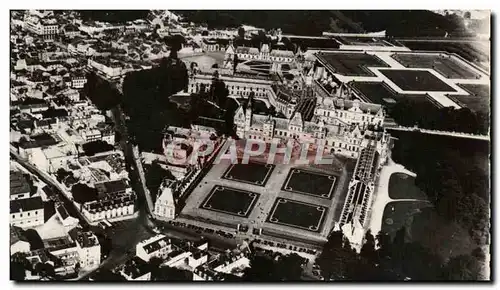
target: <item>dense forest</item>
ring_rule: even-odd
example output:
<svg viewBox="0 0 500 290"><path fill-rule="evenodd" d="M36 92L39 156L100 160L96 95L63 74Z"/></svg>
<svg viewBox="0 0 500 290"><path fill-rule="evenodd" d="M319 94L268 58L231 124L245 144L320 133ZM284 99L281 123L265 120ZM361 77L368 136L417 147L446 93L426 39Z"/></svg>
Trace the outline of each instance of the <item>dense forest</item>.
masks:
<svg viewBox="0 0 500 290"><path fill-rule="evenodd" d="M139 19L146 19L149 13L149 10L78 10L83 20L86 21L90 20L103 22L116 23L124 23L128 21L131 21Z"/></svg>
<svg viewBox="0 0 500 290"><path fill-rule="evenodd" d="M444 220L457 225L468 233L473 241L480 246L485 245L489 243L490 210L489 206L490 198L490 165L489 161L490 147L490 142L470 139L465 139L434 135L425 135L415 132L390 132L394 137L398 138L392 151L393 160L403 165L417 174L416 185L425 192L432 203L438 215Z"/></svg>
<svg viewBox="0 0 500 290"><path fill-rule="evenodd" d="M431 104L419 102L415 102L407 99L402 99L389 108L389 115L395 120L397 124L404 126L412 126L416 125L420 128L448 131L462 132L485 135L489 134L490 117L480 112L474 112L467 108L454 109L453 107L448 107L438 108Z"/></svg>
<svg viewBox="0 0 500 290"><path fill-rule="evenodd" d="M242 25L251 25L268 30L281 28L284 33L303 35L320 35L324 32L372 32L386 30L388 36L444 36L447 32L451 35L464 35L463 24L454 16L444 16L425 10L382 10L368 11L356 10L352 11L346 10L339 11L323 10L308 10L304 11L292 10L187 10L173 12L180 14L188 21L203 24L207 24L209 28L215 28L238 27Z"/></svg>
<svg viewBox="0 0 500 290"><path fill-rule="evenodd" d="M416 242L407 242L405 235L405 227L397 232L393 240L388 235L381 233L375 237L368 231L365 237L365 242L359 254L352 248L344 235L339 231L332 233L316 261L325 280L330 281L401 281L412 280L416 281L463 280L476 280L481 278L481 264L484 260L484 253L479 249L475 249L467 254L456 256L446 261L427 248ZM242 280L257 282L290 281L299 281L306 278L303 269L305 260L296 254L290 254L286 255L254 249L251 243L252 253L250 260L250 267L245 270Z"/></svg>

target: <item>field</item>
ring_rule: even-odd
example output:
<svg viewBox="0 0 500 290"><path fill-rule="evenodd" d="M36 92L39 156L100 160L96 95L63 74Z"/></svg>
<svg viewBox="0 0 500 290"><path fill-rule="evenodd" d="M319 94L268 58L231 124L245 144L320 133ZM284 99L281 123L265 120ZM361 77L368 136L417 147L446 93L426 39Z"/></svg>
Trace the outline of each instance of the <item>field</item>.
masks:
<svg viewBox="0 0 500 290"><path fill-rule="evenodd" d="M400 42L409 48L413 50L436 51L445 51L449 53L454 53L475 64L479 65L485 69L488 69L480 64L482 63L490 61L490 49L489 51L490 43L488 42L465 43L451 42L436 42L428 41L430 42L414 41L400 40Z"/></svg>
<svg viewBox="0 0 500 290"><path fill-rule="evenodd" d="M444 54L433 54L421 53L417 54L405 53L397 53L392 55L393 58L405 66L411 68L424 68L433 69L448 79L475 79L480 78L480 75L476 73L469 67L452 57Z"/></svg>
<svg viewBox="0 0 500 290"><path fill-rule="evenodd" d="M291 169L284 184L283 185L282 190L297 193L321 197L330 199L334 190L336 183L336 176L332 175L325 174L296 169Z"/></svg>
<svg viewBox="0 0 500 290"><path fill-rule="evenodd" d="M470 93L470 94L479 98L490 99L490 88L488 85L474 84L459 84L457 85Z"/></svg>
<svg viewBox="0 0 500 290"><path fill-rule="evenodd" d="M490 111L491 102L490 101L490 87L486 85L474 84L459 84L457 85L470 93L470 95L456 95L448 96L452 99L456 101L463 106L467 107L473 111L482 113L488 115Z"/></svg>
<svg viewBox="0 0 500 290"><path fill-rule="evenodd" d="M424 70L409 70L387 69L381 69L380 72L400 88L405 91L436 91L455 92L455 90L428 71Z"/></svg>
<svg viewBox="0 0 500 290"><path fill-rule="evenodd" d="M406 174L402 173L395 173L391 175L389 182L389 194L390 198L395 199L412 199L427 200L426 194L419 189L415 184L415 178Z"/></svg>
<svg viewBox="0 0 500 290"><path fill-rule="evenodd" d="M319 231L321 225L324 217L327 211L325 207L305 203L282 198L278 198L273 206L268 217L268 222L278 224L314 231Z"/></svg>
<svg viewBox="0 0 500 290"><path fill-rule="evenodd" d="M222 177L222 178L230 180L234 180L240 182L253 184L261 186L265 186L272 172L276 165L270 164L266 164L253 162L249 162L249 164L231 164L227 170Z"/></svg>
<svg viewBox="0 0 500 290"><path fill-rule="evenodd" d="M204 209L226 213L231 215L235 215L245 217L249 215L259 196L259 194L247 191L230 188L228 188L221 186L214 186L212 190L200 207Z"/></svg>
<svg viewBox="0 0 500 290"><path fill-rule="evenodd" d="M375 76L367 67L390 67L388 65L377 57L372 55L361 53L327 53L323 52L319 54L318 53L318 57L330 65L333 71L342 75L349 76Z"/></svg>
<svg viewBox="0 0 500 290"><path fill-rule="evenodd" d="M395 104L403 99L407 99L424 107L429 106L438 106L425 94L400 94L391 89L388 85L382 82L353 82L353 87L366 97L369 101L375 103L380 104L385 106L389 109Z"/></svg>
<svg viewBox="0 0 500 290"><path fill-rule="evenodd" d="M469 95L448 95L448 97L460 105L460 106L469 108L470 109L475 112L479 112L487 115L490 111L490 100L488 99L478 97Z"/></svg>

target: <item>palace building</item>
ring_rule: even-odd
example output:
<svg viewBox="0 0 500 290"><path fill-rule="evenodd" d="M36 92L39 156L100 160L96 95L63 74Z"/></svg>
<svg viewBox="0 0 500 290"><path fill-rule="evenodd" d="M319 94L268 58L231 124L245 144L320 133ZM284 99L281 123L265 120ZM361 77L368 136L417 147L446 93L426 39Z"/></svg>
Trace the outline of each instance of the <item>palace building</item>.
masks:
<svg viewBox="0 0 500 290"><path fill-rule="evenodd" d="M381 128L385 115L381 105L363 103L357 100L346 100L332 97L324 98L311 93L300 96L296 101L293 112L284 117L278 117L269 115L255 114L252 109L253 99L251 98L236 110L234 120L236 127L237 134L240 138L261 140L268 143L274 138L279 138L284 140L293 139L306 142L315 143L320 139L328 152L356 158L367 143L366 137L371 134L372 128Z"/></svg>

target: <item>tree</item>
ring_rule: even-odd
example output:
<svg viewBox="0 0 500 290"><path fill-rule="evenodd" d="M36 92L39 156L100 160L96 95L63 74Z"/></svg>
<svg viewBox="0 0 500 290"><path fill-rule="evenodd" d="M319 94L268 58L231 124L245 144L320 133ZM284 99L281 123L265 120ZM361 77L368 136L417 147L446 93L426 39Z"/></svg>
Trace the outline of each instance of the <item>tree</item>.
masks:
<svg viewBox="0 0 500 290"><path fill-rule="evenodd" d="M127 281L126 278L119 274L107 269L99 269L91 276L92 280L97 281L117 282L118 281Z"/></svg>
<svg viewBox="0 0 500 290"><path fill-rule="evenodd" d="M84 86L83 91L84 95L100 110L109 110L117 106L120 102L120 94L118 90L114 87L106 80L102 79L95 74L97 73L91 72L86 75L87 81Z"/></svg>
<svg viewBox="0 0 500 290"><path fill-rule="evenodd" d="M40 262L35 265L35 269L34 270L39 276L44 277L55 277L55 271L54 266L48 263L49 262L43 263Z"/></svg>
<svg viewBox="0 0 500 290"><path fill-rule="evenodd" d="M245 37L245 31L244 27L240 27L239 29L238 27L238 35L240 39L244 39Z"/></svg>
<svg viewBox="0 0 500 290"><path fill-rule="evenodd" d="M192 281L193 279L193 273L190 271L185 270L171 267L163 266L164 267L159 267L157 271L155 271L155 274L152 273L152 278L150 278L154 281Z"/></svg>
<svg viewBox="0 0 500 290"><path fill-rule="evenodd" d="M378 261L375 248L375 239L372 234L370 230L368 230L365 235L365 240L360 253L361 257L366 259L368 261L373 264L377 263Z"/></svg>
<svg viewBox="0 0 500 290"><path fill-rule="evenodd" d="M44 244L42 239L38 233L35 229L26 229L28 230L24 231L24 234L28 241L30 245L30 249L33 250L42 249L44 248Z"/></svg>
<svg viewBox="0 0 500 290"><path fill-rule="evenodd" d="M30 262L27 260L27 256L26 253L22 253L18 252L18 253L13 254L10 259L10 280L17 281L24 281L26 276L26 270L32 270Z"/></svg>
<svg viewBox="0 0 500 290"><path fill-rule="evenodd" d="M324 246L322 252L316 261L322 272L325 279L330 280L330 279L337 280L351 280L353 278L349 272L349 268L355 264L357 260L356 252L351 247L341 231L336 231L330 235L327 242Z"/></svg>
<svg viewBox="0 0 500 290"><path fill-rule="evenodd" d="M470 255L462 255L451 258L446 265L443 270L443 278L447 280L454 281L476 281L479 279L481 270L478 261Z"/></svg>
<svg viewBox="0 0 500 290"><path fill-rule="evenodd" d="M305 261L305 259L295 253L294 253L283 256L281 256L277 262L275 268L277 272L277 276L280 281L299 281L303 272L302 265Z"/></svg>
<svg viewBox="0 0 500 290"><path fill-rule="evenodd" d="M233 59L233 74L236 73L236 69L239 61L238 58L237 54L235 52Z"/></svg>
<svg viewBox="0 0 500 290"><path fill-rule="evenodd" d="M129 73L126 76L123 83L123 109L130 118L130 120L127 125L131 139L135 139L141 150L151 151L161 153L163 149L162 147L163 131L166 125L171 125L186 126L186 116L174 105L169 101L169 97L174 94L187 88L189 78L186 66L183 62L173 56L162 59L159 66L151 69ZM148 127L148 131L143 129Z"/></svg>
<svg viewBox="0 0 500 290"><path fill-rule="evenodd" d="M250 258L250 266L244 270L243 280L253 282L267 282L278 281L275 266L273 261L268 257L256 255Z"/></svg>
<svg viewBox="0 0 500 290"><path fill-rule="evenodd" d="M93 201L98 199L98 194L96 189L90 187L85 184L81 183L76 183L78 184L73 185L71 189L72 195L74 200L78 203L82 205L87 202Z"/></svg>
<svg viewBox="0 0 500 290"><path fill-rule="evenodd" d="M58 182L63 182L67 177L72 176L73 176L73 173L65 170L64 168L59 168L56 172L56 178Z"/></svg>
<svg viewBox="0 0 500 290"><path fill-rule="evenodd" d="M155 161L150 165L145 166L145 173L146 185L149 190L152 194L154 199L155 198L162 182L166 178L170 179L175 180L175 178L170 171L163 169L157 161Z"/></svg>
<svg viewBox="0 0 500 290"><path fill-rule="evenodd" d="M100 153L110 151L114 149L114 146L113 146L106 142L101 140L98 140L89 142L83 144L82 147L84 151L86 156L92 156L98 153Z"/></svg>

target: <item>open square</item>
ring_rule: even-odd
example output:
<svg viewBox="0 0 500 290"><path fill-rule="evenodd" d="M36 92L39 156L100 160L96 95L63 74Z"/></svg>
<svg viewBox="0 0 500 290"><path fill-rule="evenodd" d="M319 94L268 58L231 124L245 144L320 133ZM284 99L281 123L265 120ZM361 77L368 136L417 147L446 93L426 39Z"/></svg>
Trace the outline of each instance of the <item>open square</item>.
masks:
<svg viewBox="0 0 500 290"><path fill-rule="evenodd" d="M268 222L312 231L319 231L325 215L327 211L325 207L292 200L278 197L268 217Z"/></svg>
<svg viewBox="0 0 500 290"><path fill-rule="evenodd" d="M402 90L407 91L428 91L451 92L456 92L456 90L442 81L427 70L411 70L389 69L380 69L379 71L386 77Z"/></svg>
<svg viewBox="0 0 500 290"><path fill-rule="evenodd" d="M223 187L225 186L214 186L210 193L204 201L200 207L204 209L220 212L243 217L247 217L249 215L259 196L259 194L251 192L238 189Z"/></svg>
<svg viewBox="0 0 500 290"><path fill-rule="evenodd" d="M272 172L276 165L270 164L258 163L253 161L246 164L231 164L227 170L224 173L222 177L224 179L232 180L240 182L252 184L261 186L265 186Z"/></svg>
<svg viewBox="0 0 500 290"><path fill-rule="evenodd" d="M333 175L308 171L301 169L292 168L289 173L283 185L282 190L297 193L315 196L330 199L334 190L336 183L337 177Z"/></svg>
<svg viewBox="0 0 500 290"><path fill-rule="evenodd" d="M443 54L417 53L419 54L411 53L396 53L391 56L400 63L409 68L422 68L433 69L446 78L451 79L476 79L482 76L475 72L471 68L452 56L442 53Z"/></svg>
<svg viewBox="0 0 500 290"><path fill-rule="evenodd" d="M317 55L319 59L323 61L333 71L342 75L349 76L375 76L367 67L389 67L389 65L384 62L376 56L368 54L362 53L328 53L322 52Z"/></svg>

